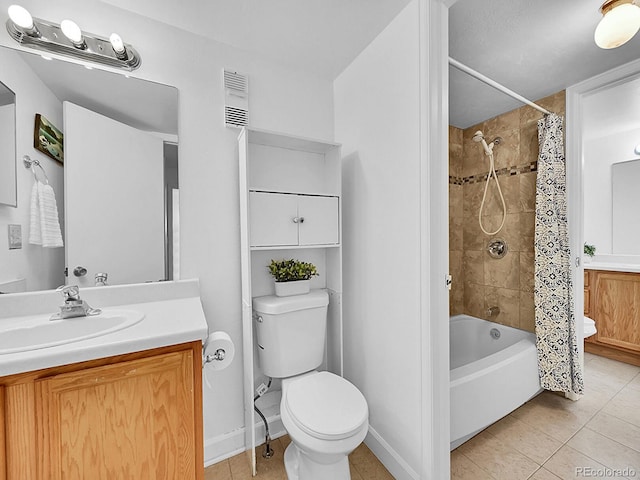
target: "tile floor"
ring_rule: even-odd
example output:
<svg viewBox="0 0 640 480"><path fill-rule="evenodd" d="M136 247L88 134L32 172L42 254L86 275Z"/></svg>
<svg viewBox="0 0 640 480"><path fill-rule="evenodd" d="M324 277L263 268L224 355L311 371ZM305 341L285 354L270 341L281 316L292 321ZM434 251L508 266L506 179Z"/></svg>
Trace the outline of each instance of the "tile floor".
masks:
<svg viewBox="0 0 640 480"><path fill-rule="evenodd" d="M451 457L451 480L518 479L547 480L593 478L640 478L640 368L586 353L585 358L585 373L586 395L575 403L556 394L544 392L452 452ZM626 473L618 475L606 469L627 469Z"/></svg>
<svg viewBox="0 0 640 480"><path fill-rule="evenodd" d="M586 395L575 403L556 394L544 392L452 452L451 457L451 480L547 480L591 478L621 478L640 479L640 368L586 353L585 358ZM393 478L367 447L363 444L349 456L352 480L392 480ZM252 479L245 453L206 468L204 480L247 480ZM282 454L290 440L285 436L272 442L275 454L269 461L262 458L262 446L258 450L258 480L286 480ZM629 469L627 475L613 475L607 469L622 469ZM583 473L577 472L576 467L583 467ZM598 475L600 469L605 475Z"/></svg>
<svg viewBox="0 0 640 480"><path fill-rule="evenodd" d="M352 480L394 480L391 475L367 447L363 442L349 457L349 461ZM263 445L257 448L258 471L257 480L287 480L283 459L284 451L290 442L287 435L273 441L271 445L274 450L274 456L267 460L262 457ZM252 478L246 454L243 453L213 465L205 469L205 480L251 480Z"/></svg>

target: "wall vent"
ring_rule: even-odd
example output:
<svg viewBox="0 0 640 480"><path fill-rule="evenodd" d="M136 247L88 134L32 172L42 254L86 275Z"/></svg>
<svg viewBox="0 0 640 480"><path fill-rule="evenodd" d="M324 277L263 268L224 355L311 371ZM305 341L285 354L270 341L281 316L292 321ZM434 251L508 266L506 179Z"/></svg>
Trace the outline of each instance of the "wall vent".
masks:
<svg viewBox="0 0 640 480"><path fill-rule="evenodd" d="M225 125L229 127L240 127L248 125L249 120L248 97L248 77L237 72L224 69L223 72L225 96Z"/></svg>
<svg viewBox="0 0 640 480"><path fill-rule="evenodd" d="M248 125L248 111L246 110L229 106L225 106L225 122L226 126L231 127L240 127Z"/></svg>

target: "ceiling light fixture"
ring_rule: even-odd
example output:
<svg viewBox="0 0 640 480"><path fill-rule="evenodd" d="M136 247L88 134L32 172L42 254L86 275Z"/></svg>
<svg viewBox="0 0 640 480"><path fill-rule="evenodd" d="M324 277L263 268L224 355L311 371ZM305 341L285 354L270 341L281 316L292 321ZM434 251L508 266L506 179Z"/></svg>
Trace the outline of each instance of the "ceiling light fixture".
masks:
<svg viewBox="0 0 640 480"><path fill-rule="evenodd" d="M82 31L76 23L70 20L63 20L60 25L32 17L28 11L19 5L12 5L8 8L9 18L6 23L7 30L12 38L23 46L47 52L71 57L94 63L131 71L139 67L141 63L141 58L132 46L124 43L119 35L113 33L109 39Z"/></svg>
<svg viewBox="0 0 640 480"><path fill-rule="evenodd" d="M640 6L636 2L639 0L606 0L602 5L600 9L603 16L595 30L594 39L596 44L601 48L606 49L610 49L618 47L629 41L640 29Z"/></svg>

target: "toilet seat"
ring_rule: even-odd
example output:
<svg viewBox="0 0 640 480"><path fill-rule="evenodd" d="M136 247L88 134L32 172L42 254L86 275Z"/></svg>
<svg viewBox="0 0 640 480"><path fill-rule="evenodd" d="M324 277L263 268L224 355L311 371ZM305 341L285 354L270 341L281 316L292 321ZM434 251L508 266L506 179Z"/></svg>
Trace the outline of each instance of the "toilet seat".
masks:
<svg viewBox="0 0 640 480"><path fill-rule="evenodd" d="M594 320L586 316L584 316L584 337L586 338L595 334L597 331Z"/></svg>
<svg viewBox="0 0 640 480"><path fill-rule="evenodd" d="M320 372L302 377L291 382L288 386L284 404L291 419L302 431L316 438L327 440L339 440L347 438L357 433L368 420L368 407L365 399L361 392L352 384L343 378L328 372Z"/></svg>

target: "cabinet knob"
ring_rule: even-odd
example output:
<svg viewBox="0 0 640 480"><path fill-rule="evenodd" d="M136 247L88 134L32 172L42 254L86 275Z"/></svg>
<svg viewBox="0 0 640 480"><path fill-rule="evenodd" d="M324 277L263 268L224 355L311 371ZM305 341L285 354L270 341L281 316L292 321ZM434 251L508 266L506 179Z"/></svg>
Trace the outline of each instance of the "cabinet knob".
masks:
<svg viewBox="0 0 640 480"><path fill-rule="evenodd" d="M304 217L294 217L293 219L293 223L304 223Z"/></svg>

